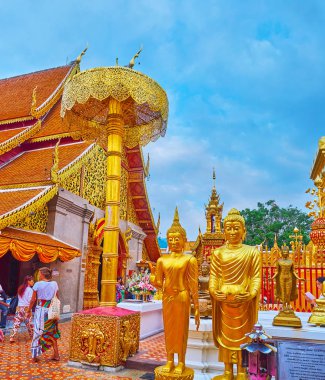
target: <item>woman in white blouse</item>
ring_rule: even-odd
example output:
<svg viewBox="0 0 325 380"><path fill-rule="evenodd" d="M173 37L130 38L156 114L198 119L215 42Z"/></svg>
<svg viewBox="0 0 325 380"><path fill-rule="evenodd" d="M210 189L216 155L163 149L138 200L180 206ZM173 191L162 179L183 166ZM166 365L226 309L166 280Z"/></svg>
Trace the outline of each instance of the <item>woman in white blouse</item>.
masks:
<svg viewBox="0 0 325 380"><path fill-rule="evenodd" d="M10 341L12 344L15 340L15 337L19 329L22 322L24 322L31 338L33 334L32 322L32 318L28 311L31 298L33 294L32 286L34 285L34 281L32 276L25 276L23 283L19 286L18 291L18 303L15 314L13 328L10 337Z"/></svg>
<svg viewBox="0 0 325 380"><path fill-rule="evenodd" d="M29 314L36 300L37 301L34 318L34 330L31 348L33 361L38 361L38 357L43 352L53 347L54 353L52 360L60 361L60 359L57 342L60 337L60 332L58 326L58 320L48 319L48 309L54 296L58 296L58 283L52 280L52 270L46 267L44 267L39 269L39 275L40 281L36 282L33 288L33 293L29 308Z"/></svg>

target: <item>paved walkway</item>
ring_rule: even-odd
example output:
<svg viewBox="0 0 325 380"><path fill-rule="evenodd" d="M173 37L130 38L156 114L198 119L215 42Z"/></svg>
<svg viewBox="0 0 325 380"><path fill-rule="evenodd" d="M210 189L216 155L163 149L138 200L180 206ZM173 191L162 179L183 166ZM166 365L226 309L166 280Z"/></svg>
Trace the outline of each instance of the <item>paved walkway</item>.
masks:
<svg viewBox="0 0 325 380"><path fill-rule="evenodd" d="M61 359L60 362L50 360L53 350L42 354L40 362L36 363L32 362L30 352L30 341L27 332L23 331L17 334L17 342L10 344L8 332L5 337L5 341L0 343L0 379L43 379L41 380L55 379L59 380L66 379L78 379L83 380L100 379L115 380L144 379L153 379L153 375L152 370L145 370L146 366L144 364L141 371L141 361L160 364L165 361L165 350L163 333L140 342L139 353L131 359L136 359L139 364L138 369L126 369L113 374L74 368L67 366L69 349L71 322L60 323L61 338L59 341L59 347Z"/></svg>

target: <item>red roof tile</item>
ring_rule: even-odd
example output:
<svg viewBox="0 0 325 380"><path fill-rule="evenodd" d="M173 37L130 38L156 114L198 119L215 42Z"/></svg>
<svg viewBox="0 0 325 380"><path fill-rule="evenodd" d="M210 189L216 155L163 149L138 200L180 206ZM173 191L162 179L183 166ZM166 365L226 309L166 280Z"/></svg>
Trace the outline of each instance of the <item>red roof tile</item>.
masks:
<svg viewBox="0 0 325 380"><path fill-rule="evenodd" d="M0 131L0 143L1 143L11 138L16 135L17 135L28 127L23 127L21 128L17 128L13 129L5 130Z"/></svg>
<svg viewBox="0 0 325 380"><path fill-rule="evenodd" d="M14 77L0 80L0 121L24 117L29 116L31 107L32 95L34 89L37 85L36 98L37 96L37 106L41 105L55 90L68 73L71 68L71 65L63 66Z"/></svg>
<svg viewBox="0 0 325 380"><path fill-rule="evenodd" d="M29 201L33 198L38 195L43 191L44 191L45 187L41 187L36 189L17 189L10 191L0 191L0 215L5 214L19 207Z"/></svg>
<svg viewBox="0 0 325 380"><path fill-rule="evenodd" d="M8 164L0 168L0 186L16 185L21 184L34 184L48 182L50 185L50 171L53 164L53 157L54 147L28 151L27 151L17 157ZM72 144L59 146L59 170L63 168L69 164L86 150L92 143L87 142L81 142Z"/></svg>
<svg viewBox="0 0 325 380"><path fill-rule="evenodd" d="M69 127L67 123L63 123L62 119L60 115L61 102L59 100L51 110L45 119L39 132L33 136L32 140L35 139L48 137L51 138L51 136L56 136L64 134L69 133L75 130L78 130L79 128L72 129L74 128Z"/></svg>

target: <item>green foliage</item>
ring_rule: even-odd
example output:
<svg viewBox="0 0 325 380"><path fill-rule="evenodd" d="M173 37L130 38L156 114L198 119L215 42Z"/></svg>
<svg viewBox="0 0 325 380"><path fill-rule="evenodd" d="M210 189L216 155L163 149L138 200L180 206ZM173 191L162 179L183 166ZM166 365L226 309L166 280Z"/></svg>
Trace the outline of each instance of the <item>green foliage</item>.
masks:
<svg viewBox="0 0 325 380"><path fill-rule="evenodd" d="M299 230L299 234L303 235L303 241L306 245L309 241L310 227L313 219L305 213L297 208L290 205L288 208L280 208L273 199L269 201L265 203L257 203L257 209L246 209L240 212L245 220L247 233L245 243L251 245L261 244L264 240L269 247L273 247L275 234L277 235L277 240L280 247L285 243L288 245L293 239L288 236L294 235L293 230L296 226Z"/></svg>

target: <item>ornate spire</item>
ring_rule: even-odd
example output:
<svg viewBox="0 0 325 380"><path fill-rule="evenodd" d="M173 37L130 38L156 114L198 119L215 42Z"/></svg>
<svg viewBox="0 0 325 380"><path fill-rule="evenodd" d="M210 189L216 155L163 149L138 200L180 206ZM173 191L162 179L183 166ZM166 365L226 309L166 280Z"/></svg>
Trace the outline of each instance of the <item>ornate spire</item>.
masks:
<svg viewBox="0 0 325 380"><path fill-rule="evenodd" d="M206 207L205 205L206 212L207 226L206 232L209 233L213 233L220 232L221 230L221 222L222 216L223 204L219 204L220 198L221 197L217 194L215 182L216 178L215 168L213 168L213 175L212 173L213 185L212 190L210 198L209 203Z"/></svg>
<svg viewBox="0 0 325 380"><path fill-rule="evenodd" d="M175 209L174 217L172 225L168 230L167 233L167 237L169 233L174 233L179 232L186 240L186 232L184 228L181 225L179 221L179 217L178 210L177 205Z"/></svg>

